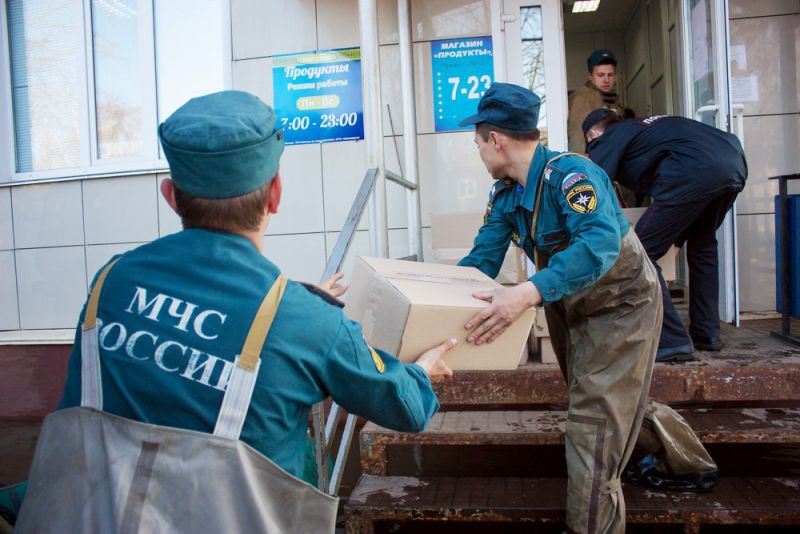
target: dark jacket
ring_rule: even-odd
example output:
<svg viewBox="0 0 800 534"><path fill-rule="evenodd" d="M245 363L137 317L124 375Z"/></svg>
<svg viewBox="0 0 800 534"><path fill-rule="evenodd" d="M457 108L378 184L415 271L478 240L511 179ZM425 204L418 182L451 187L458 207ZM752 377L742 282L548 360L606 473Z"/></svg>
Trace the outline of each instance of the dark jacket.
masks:
<svg viewBox="0 0 800 534"><path fill-rule="evenodd" d="M736 136L696 121L681 117L661 115L627 120L609 125L602 136L592 141L587 147L589 157L606 171L612 179L640 194L646 194L665 204L674 204L716 196L728 192L738 192L743 189L747 174L747 166L742 146Z"/></svg>

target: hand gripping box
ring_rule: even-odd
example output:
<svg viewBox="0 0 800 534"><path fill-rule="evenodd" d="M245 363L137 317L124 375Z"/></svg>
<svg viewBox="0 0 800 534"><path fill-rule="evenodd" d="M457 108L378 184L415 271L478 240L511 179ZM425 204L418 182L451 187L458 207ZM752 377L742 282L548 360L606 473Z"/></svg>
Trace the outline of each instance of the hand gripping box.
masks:
<svg viewBox="0 0 800 534"><path fill-rule="evenodd" d="M664 280L668 282L676 280L676 267L677 257L679 249L672 245L665 255L660 258L656 263L661 267ZM623 211L629 222L634 227L647 208L643 207L641 208L624 208Z"/></svg>
<svg viewBox="0 0 800 534"><path fill-rule="evenodd" d="M488 304L471 296L475 292L503 287L475 268L366 257L357 257L346 297L345 315L363 324L364 336L371 345L398 356L403 361L412 362L426 350L451 337L455 337L459 343L445 355L445 360L452 370L511 370L517 368L535 317L535 309L528 309L502 334L491 344L474 345L466 342L468 331L463 328L466 322Z"/></svg>

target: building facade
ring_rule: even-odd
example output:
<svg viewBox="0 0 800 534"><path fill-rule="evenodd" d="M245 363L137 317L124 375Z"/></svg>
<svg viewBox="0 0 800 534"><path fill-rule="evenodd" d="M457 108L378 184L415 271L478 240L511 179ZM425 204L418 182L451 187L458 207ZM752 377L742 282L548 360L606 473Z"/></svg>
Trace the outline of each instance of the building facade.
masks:
<svg viewBox="0 0 800 534"><path fill-rule="evenodd" d="M180 229L179 221L160 197L157 187L168 171L157 143L156 126L189 97L229 88L252 92L268 103L275 102L275 57L295 53L359 48L359 2L355 0L3 0L0 53L0 343L68 343L95 271L112 256ZM433 49L435 41L492 36L495 79L527 83L546 97L543 128L554 148L565 149L565 93L583 83L585 57L596 47L613 47L620 59L619 91L639 115L662 113L687 114L687 95L705 83L691 74L715 61L712 54L700 53L702 41L696 30L719 22L714 0L607 0L590 22L569 11L573 2L480 0L411 1L421 213L425 254L430 260L430 213L484 208L490 184L469 132L439 127ZM724 15L729 29L728 64L734 104L751 172L737 207L739 296L741 311L769 311L775 309L774 182L767 177L800 171L800 0L728 1ZM264 253L294 279L316 282L337 238L367 166L364 140L287 145L280 171L284 181L284 201L267 232ZM377 18L385 169L402 175L403 121L396 1L377 0ZM408 255L408 213L404 189L390 182L386 185L389 252L393 258ZM346 273L354 255L370 254L369 221L364 217L344 269Z"/></svg>

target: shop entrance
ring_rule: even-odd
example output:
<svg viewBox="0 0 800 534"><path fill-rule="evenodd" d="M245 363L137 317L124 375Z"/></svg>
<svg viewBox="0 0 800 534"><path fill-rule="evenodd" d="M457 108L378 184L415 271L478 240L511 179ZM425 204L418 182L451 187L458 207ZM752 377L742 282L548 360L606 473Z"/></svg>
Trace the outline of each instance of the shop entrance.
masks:
<svg viewBox="0 0 800 534"><path fill-rule="evenodd" d="M525 85L545 100L540 125L549 147L564 151L567 146L567 95L587 82L587 58L595 50L603 48L613 51L618 62L616 88L620 102L634 116L665 114L681 115L701 121L741 136L741 107L731 102L728 66L728 27L727 0L601 0L595 12L573 13L574 0L493 0L493 33L504 49L497 55L505 60L496 62L496 79ZM720 262L720 316L723 321L738 324L739 311L735 216L735 205L718 232ZM685 287L686 273L683 262L679 262L678 287Z"/></svg>

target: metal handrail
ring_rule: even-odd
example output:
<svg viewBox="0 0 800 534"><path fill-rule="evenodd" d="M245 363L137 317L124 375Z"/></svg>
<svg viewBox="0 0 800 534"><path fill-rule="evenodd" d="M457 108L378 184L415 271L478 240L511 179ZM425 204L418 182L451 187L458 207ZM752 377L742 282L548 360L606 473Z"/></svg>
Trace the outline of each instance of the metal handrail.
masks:
<svg viewBox="0 0 800 534"><path fill-rule="evenodd" d="M324 401L314 405L312 409L313 432L315 443L317 471L317 484L319 489L331 495L338 494L344 469L355 428L356 416L348 413L330 479L328 476L327 465L340 414L345 412L336 402L332 403L327 422L324 415ZM332 252L326 264L321 280L324 280L341 270L344 260L351 245L363 213L376 182L378 174L378 168L370 168L366 172ZM416 185L386 170L386 178L410 190L416 189Z"/></svg>
<svg viewBox="0 0 800 534"><path fill-rule="evenodd" d="M415 191L419 188L414 182L409 181L389 170L385 170L385 178L411 191Z"/></svg>

